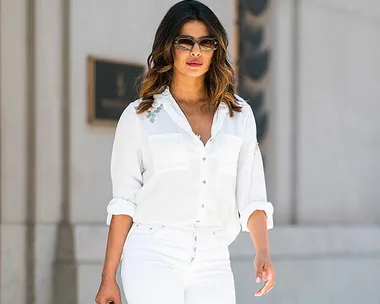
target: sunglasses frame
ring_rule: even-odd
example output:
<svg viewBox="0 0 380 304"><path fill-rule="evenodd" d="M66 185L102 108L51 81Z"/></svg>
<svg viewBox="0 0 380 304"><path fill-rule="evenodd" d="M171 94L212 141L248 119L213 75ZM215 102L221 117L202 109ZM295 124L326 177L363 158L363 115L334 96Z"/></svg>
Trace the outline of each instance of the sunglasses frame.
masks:
<svg viewBox="0 0 380 304"><path fill-rule="evenodd" d="M193 37L189 36L179 35L181 36L177 36L174 40L174 44L176 48L182 51L192 51L192 50L196 43L197 43L200 50L203 51L208 52L215 51L218 47L218 41L213 37L202 37L197 39ZM193 44L190 49L184 48L179 46L179 40L184 38L190 40L194 43ZM200 42L204 40L213 40L215 46L210 49L202 49Z"/></svg>

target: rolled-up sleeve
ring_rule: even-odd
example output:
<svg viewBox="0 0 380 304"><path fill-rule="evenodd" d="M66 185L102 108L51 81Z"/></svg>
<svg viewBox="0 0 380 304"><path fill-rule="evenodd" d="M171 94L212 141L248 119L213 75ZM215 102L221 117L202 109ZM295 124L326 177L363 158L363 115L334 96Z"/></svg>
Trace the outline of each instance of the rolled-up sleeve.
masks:
<svg viewBox="0 0 380 304"><path fill-rule="evenodd" d="M110 168L113 198L109 203L107 207L107 218L106 222L109 226L113 215L128 215L134 218L136 209L136 194L142 186L142 160L139 129L137 123L137 115L133 103L130 103L121 115L116 128L112 151Z"/></svg>
<svg viewBox="0 0 380 304"><path fill-rule="evenodd" d="M262 210L266 213L267 219L267 229L273 228L273 205L267 201L267 195L264 170L262 157L257 140L255 119L251 108L248 104L244 104L247 108L248 116L245 121L245 131L242 145L239 157L238 165L236 195L237 205L240 216L240 220L242 231L249 231L248 226L248 219L253 212L257 210Z"/></svg>

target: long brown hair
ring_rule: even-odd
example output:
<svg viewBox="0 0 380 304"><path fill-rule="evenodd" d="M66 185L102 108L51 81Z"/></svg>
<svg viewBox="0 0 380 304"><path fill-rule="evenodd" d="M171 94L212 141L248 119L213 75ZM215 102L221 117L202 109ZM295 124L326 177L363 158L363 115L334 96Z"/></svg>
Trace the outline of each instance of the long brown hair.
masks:
<svg viewBox="0 0 380 304"><path fill-rule="evenodd" d="M218 48L215 50L210 67L205 76L205 85L210 102L210 106L214 111L222 100L228 105L230 117L233 117L233 111L241 112L241 107L237 102L234 95L236 82L235 72L228 58L227 53L228 39L226 31L212 10L205 5L197 1L181 1L172 6L161 22L156 32L151 54L147 58L148 71L140 79L140 84L139 95L142 100L138 107L136 112L140 114L151 108L153 101L153 95L162 93L166 87L170 85L173 79L173 72L172 68L174 63L173 48L173 44L174 38L178 35L181 28L187 22L196 20L205 23L209 30L210 34L215 37L218 42Z"/></svg>

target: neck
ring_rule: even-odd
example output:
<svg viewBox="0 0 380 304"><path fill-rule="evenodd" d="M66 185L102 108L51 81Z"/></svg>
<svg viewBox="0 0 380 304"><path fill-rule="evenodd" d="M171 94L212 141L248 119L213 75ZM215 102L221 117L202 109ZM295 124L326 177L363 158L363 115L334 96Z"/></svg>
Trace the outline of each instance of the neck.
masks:
<svg viewBox="0 0 380 304"><path fill-rule="evenodd" d="M190 104L195 104L200 102L204 102L207 98L207 93L205 87L204 81L204 77L198 77L196 78L183 75L180 76L175 73L172 82L170 86L170 92L178 101Z"/></svg>

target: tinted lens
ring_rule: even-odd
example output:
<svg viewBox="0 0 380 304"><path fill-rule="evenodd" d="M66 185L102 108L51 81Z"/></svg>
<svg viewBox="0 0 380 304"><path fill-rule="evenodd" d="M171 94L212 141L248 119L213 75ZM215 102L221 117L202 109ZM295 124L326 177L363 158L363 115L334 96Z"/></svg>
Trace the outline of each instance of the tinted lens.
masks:
<svg viewBox="0 0 380 304"><path fill-rule="evenodd" d="M215 40L211 38L204 38L206 39L202 39L199 43L201 49L206 50L211 50L215 48Z"/></svg>
<svg viewBox="0 0 380 304"><path fill-rule="evenodd" d="M177 41L179 47L183 49L189 50L193 47L194 43L192 39L188 38L179 38Z"/></svg>

